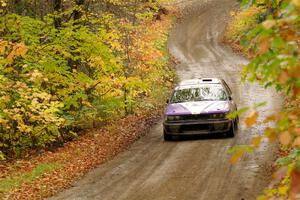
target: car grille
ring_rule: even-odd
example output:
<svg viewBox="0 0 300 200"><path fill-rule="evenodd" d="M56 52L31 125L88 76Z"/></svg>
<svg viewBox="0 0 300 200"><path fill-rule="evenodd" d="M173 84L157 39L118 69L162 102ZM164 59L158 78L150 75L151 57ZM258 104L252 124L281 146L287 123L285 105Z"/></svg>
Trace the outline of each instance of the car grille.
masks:
<svg viewBox="0 0 300 200"><path fill-rule="evenodd" d="M168 121L184 121L201 120L218 119L224 119L226 118L226 114L222 113L217 113L219 114L201 114L189 115L173 116L168 116Z"/></svg>
<svg viewBox="0 0 300 200"><path fill-rule="evenodd" d="M209 114L200 114L198 115L191 115L181 116L181 120L202 120L209 119L213 119L213 115Z"/></svg>
<svg viewBox="0 0 300 200"><path fill-rule="evenodd" d="M173 125L169 125L165 126L167 132L173 133L177 133L194 132L199 132L203 131L207 132L212 131L219 131L221 132L228 129L229 123L227 122L223 122L225 123L220 123L214 124L216 123L208 124L193 124Z"/></svg>

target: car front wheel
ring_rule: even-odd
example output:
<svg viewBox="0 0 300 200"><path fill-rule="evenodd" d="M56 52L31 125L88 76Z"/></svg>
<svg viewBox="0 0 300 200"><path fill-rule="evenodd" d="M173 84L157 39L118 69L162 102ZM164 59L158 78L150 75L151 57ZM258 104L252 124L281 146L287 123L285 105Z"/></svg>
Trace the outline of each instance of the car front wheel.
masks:
<svg viewBox="0 0 300 200"><path fill-rule="evenodd" d="M167 134L164 130L164 140L167 141L171 141L172 139L172 135Z"/></svg>

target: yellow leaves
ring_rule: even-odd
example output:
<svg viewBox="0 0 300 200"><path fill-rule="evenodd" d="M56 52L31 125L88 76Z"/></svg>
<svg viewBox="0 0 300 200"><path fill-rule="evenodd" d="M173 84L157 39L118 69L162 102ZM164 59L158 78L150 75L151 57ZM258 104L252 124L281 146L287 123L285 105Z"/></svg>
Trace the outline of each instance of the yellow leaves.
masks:
<svg viewBox="0 0 300 200"><path fill-rule="evenodd" d="M299 136L294 140L293 145L295 147L300 147L300 137Z"/></svg>
<svg viewBox="0 0 300 200"><path fill-rule="evenodd" d="M33 130L31 126L25 125L23 121L19 120L21 121L18 121L18 127L16 128L18 128L20 132L27 133L33 132L31 131Z"/></svg>
<svg viewBox="0 0 300 200"><path fill-rule="evenodd" d="M5 124L9 121L2 118L0 118L0 125L1 125Z"/></svg>
<svg viewBox="0 0 300 200"><path fill-rule="evenodd" d="M267 20L262 23L263 27L267 29L271 29L276 23L276 21L274 20Z"/></svg>
<svg viewBox="0 0 300 200"><path fill-rule="evenodd" d="M300 7L300 0L292 0L292 2L296 7Z"/></svg>
<svg viewBox="0 0 300 200"><path fill-rule="evenodd" d="M13 44L12 50L7 57L8 64L12 64L14 61L15 57L22 56L20 57L24 57L26 54L28 50L28 49L24 43L18 43L14 45ZM2 50L3 52L3 49Z"/></svg>
<svg viewBox="0 0 300 200"><path fill-rule="evenodd" d="M37 70L33 70L33 72L31 74L30 80L33 81L39 80L43 78L43 74Z"/></svg>
<svg viewBox="0 0 300 200"><path fill-rule="evenodd" d="M233 164L237 163L237 162L245 153L245 151L241 149L237 151L231 156L229 163L233 165Z"/></svg>
<svg viewBox="0 0 300 200"><path fill-rule="evenodd" d="M263 123L267 123L277 120L277 116L274 114L272 115L267 116L263 122Z"/></svg>
<svg viewBox="0 0 300 200"><path fill-rule="evenodd" d="M6 51L6 50L9 46L9 42L7 41L0 40L0 55L4 55Z"/></svg>
<svg viewBox="0 0 300 200"><path fill-rule="evenodd" d="M270 143L276 142L275 141L277 137L276 130L277 129L267 127L265 130L265 135L268 139Z"/></svg>
<svg viewBox="0 0 300 200"><path fill-rule="evenodd" d="M4 0L2 0L1 3L1 7L6 7L7 5L6 1Z"/></svg>
<svg viewBox="0 0 300 200"><path fill-rule="evenodd" d="M288 193L289 187L287 186L282 186L278 188L278 194L281 195L286 195Z"/></svg>
<svg viewBox="0 0 300 200"><path fill-rule="evenodd" d="M291 134L287 131L284 132L279 135L279 140L282 145L286 145L286 146L290 144L292 139L292 138Z"/></svg>
<svg viewBox="0 0 300 200"><path fill-rule="evenodd" d="M255 148L259 147L260 143L261 145L262 137L260 136L256 136L258 137L253 138L252 142L252 146Z"/></svg>
<svg viewBox="0 0 300 200"><path fill-rule="evenodd" d="M254 125L257 121L257 119L259 115L257 111L254 111L245 119L245 123L247 127L250 127Z"/></svg>
<svg viewBox="0 0 300 200"><path fill-rule="evenodd" d="M11 98L9 97L11 96L5 95L1 97L1 101L4 102L9 102Z"/></svg>

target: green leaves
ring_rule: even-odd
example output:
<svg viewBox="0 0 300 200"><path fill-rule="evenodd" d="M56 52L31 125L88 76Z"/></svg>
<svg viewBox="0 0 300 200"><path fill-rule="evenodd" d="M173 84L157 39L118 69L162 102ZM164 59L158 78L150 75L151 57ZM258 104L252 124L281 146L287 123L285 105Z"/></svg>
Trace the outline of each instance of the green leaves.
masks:
<svg viewBox="0 0 300 200"><path fill-rule="evenodd" d="M271 115L264 120L263 124L273 124L266 128L264 133L253 138L251 147L258 148L263 139L268 139L270 143L278 141L281 147L282 158L277 160L278 169L280 175L276 182L271 189L267 189L264 195L257 199L295 199L299 198L300 192L299 188L300 184L299 166L300 160L299 148L300 144L300 135L298 130L300 126L299 119L300 112L299 107L300 87L299 83L300 77L300 61L299 57L300 47L299 36L300 23L299 0L283 0L275 1L271 0L255 1L247 0L242 3L249 6L241 13L250 13L251 9L250 5L257 7L260 13L259 16L265 16L262 22L257 21L257 25L253 26L248 25L248 31L240 32L236 35L243 38L242 41L244 48L251 56L250 63L245 66L242 73L244 80L257 81L266 87L273 87L280 91L284 91L289 98L288 101L291 106L287 106L280 113ZM246 123L247 127L257 124L257 120L259 113L254 112L246 118ZM246 152L242 149L233 154L232 160L235 161ZM243 18L237 21L248 21ZM286 169L281 173L282 169Z"/></svg>

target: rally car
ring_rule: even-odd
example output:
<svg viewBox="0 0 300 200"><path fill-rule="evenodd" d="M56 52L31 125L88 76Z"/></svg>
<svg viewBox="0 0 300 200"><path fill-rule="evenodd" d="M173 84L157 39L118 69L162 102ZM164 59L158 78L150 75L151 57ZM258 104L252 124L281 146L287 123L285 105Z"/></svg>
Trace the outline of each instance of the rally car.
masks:
<svg viewBox="0 0 300 200"><path fill-rule="evenodd" d="M202 134L225 133L230 137L234 137L238 124L238 117L232 119L227 117L228 114L237 110L237 106L233 100L231 90L224 80L215 78L202 78L200 79L192 79L183 81L176 86L168 103L165 113L163 125L163 134L165 140L170 140L174 137L172 136Z"/></svg>

